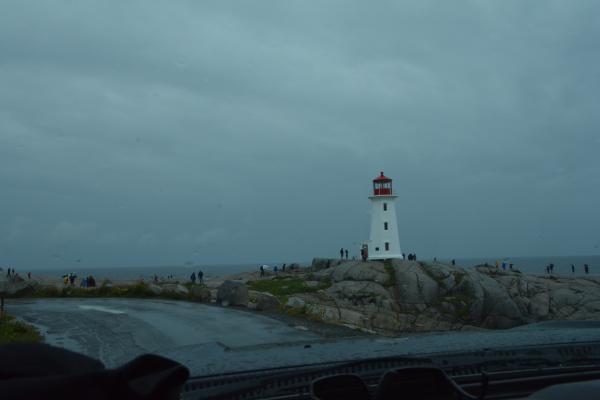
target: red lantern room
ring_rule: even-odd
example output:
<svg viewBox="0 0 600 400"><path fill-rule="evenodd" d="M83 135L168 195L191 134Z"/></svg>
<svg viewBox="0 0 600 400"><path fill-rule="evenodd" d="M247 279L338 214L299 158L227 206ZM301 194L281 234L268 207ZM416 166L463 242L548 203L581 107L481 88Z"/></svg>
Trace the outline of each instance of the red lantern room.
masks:
<svg viewBox="0 0 600 400"><path fill-rule="evenodd" d="M374 196L387 196L392 195L392 179L386 177L382 171L377 178L373 180L373 192Z"/></svg>

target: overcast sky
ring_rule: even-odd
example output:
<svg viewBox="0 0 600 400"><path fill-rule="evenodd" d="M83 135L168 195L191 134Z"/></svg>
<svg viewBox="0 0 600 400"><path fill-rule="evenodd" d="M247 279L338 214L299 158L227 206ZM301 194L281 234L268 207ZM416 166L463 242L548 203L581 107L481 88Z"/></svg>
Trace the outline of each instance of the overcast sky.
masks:
<svg viewBox="0 0 600 400"><path fill-rule="evenodd" d="M369 235L369 194L372 179L382 170L394 179L401 248L425 257L505 256L598 254L600 215L600 3L593 1L465 1L461 2L239 1L14 1L2 1L0 28L0 264L31 268L70 265L100 266L232 263L309 260L314 256L336 256L340 247L350 247L352 255Z"/></svg>

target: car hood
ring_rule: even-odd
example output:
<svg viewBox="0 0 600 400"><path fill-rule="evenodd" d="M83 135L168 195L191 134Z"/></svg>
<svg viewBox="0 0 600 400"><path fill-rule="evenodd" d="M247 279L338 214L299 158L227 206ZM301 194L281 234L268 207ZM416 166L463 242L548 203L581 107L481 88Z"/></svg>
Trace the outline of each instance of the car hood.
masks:
<svg viewBox="0 0 600 400"><path fill-rule="evenodd" d="M438 353L479 351L485 349L498 349L511 347L594 342L600 341L600 322L592 321L551 321L553 322L531 324L508 330L487 331L487 330L417 334L393 338L353 338L333 340L306 341L250 346L228 347L216 342L180 347L158 352L159 354L180 362L189 368L192 376L199 376L301 365L372 358L399 356L415 356Z"/></svg>

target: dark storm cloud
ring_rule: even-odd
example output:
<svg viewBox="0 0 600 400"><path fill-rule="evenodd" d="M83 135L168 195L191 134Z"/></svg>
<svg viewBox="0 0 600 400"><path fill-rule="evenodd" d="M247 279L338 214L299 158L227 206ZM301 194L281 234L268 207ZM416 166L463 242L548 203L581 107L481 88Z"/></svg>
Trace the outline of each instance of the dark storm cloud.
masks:
<svg viewBox="0 0 600 400"><path fill-rule="evenodd" d="M599 67L597 5L592 2L393 2L368 5L357 2L221 2L14 2L4 4L0 19L0 180L3 189L0 213L0 263L28 266L56 266L82 259L86 265L105 265L305 260L315 255L333 255L340 246L355 248L368 237L367 197L371 179L382 169L396 180L401 247L425 256L580 254L596 253L599 197Z"/></svg>

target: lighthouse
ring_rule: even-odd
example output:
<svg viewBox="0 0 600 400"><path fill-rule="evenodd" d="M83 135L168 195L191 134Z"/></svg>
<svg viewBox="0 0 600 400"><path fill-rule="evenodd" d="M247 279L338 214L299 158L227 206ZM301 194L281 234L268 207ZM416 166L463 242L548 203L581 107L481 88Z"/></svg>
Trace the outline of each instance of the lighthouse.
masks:
<svg viewBox="0 0 600 400"><path fill-rule="evenodd" d="M395 200L397 196L393 195L392 179L386 177L382 171L379 176L373 180L373 195L369 197L371 204L371 222L370 239L368 243L368 260L376 260L398 258L402 259L402 253L399 242L398 228L395 209Z"/></svg>

